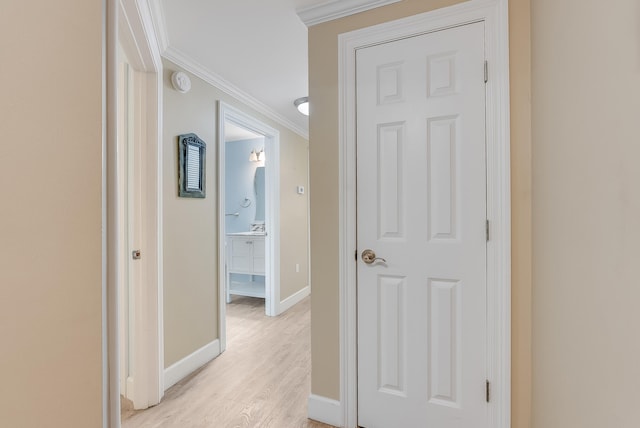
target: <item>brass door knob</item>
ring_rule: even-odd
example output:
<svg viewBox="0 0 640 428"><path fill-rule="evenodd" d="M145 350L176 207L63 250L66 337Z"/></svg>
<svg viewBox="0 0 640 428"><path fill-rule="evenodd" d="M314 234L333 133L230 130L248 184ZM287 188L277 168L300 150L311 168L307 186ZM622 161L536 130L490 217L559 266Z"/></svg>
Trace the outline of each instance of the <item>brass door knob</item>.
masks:
<svg viewBox="0 0 640 428"><path fill-rule="evenodd" d="M378 258L373 250L369 249L367 249L362 252L361 257L363 261L367 264L372 264L377 261L381 261L386 263L386 260L383 258Z"/></svg>

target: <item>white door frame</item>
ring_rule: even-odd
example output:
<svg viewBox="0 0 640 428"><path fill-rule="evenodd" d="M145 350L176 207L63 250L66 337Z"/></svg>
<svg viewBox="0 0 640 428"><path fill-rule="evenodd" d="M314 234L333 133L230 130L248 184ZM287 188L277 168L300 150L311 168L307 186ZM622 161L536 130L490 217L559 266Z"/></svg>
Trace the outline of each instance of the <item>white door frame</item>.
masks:
<svg viewBox="0 0 640 428"><path fill-rule="evenodd" d="M510 279L511 256L510 207L510 127L508 35L508 0L472 0L453 6L339 35L339 107L340 185L339 255L340 299L340 417L343 427L357 428L357 348L356 302L357 268L353 256L356 251L356 131L355 54L358 49L399 39L473 22L484 21L489 78L486 89L487 186L487 217L490 223L490 238L487 244L487 374L491 387L491 397L488 407L489 428L509 428L511 399L510 374L510 330L511 326Z"/></svg>
<svg viewBox="0 0 640 428"><path fill-rule="evenodd" d="M225 193L225 122L228 121L265 137L265 153L266 157L265 168L265 220L266 230L265 243L266 247L265 262L266 266L265 289L266 298L265 303L265 308L267 316L275 316L281 313L280 302L280 193L280 142L279 131L261 122L227 103L220 101L218 108L218 246L219 320L219 334L221 351L226 350L226 265L225 224L226 220Z"/></svg>
<svg viewBox="0 0 640 428"><path fill-rule="evenodd" d="M105 312L106 335L103 339L104 356L103 369L105 384L107 388L103 402L103 426L112 428L120 426L120 407L118 329L118 279L121 268L119 258L119 228L127 226L118 224L118 210L122 196L118 192L117 151L117 48L120 40L127 54L132 67L137 72L141 90L136 92L134 103L145 119L144 136L141 152L145 164L142 178L144 191L142 202L144 217L141 248L145 261L144 286L136 290L134 328L135 341L132 349L136 407L145 408L159 403L164 393L163 297L162 278L162 143L162 62L158 47L152 43L154 31L151 15L147 2L143 0L106 0L106 91L107 95L106 168L106 291L102 301Z"/></svg>

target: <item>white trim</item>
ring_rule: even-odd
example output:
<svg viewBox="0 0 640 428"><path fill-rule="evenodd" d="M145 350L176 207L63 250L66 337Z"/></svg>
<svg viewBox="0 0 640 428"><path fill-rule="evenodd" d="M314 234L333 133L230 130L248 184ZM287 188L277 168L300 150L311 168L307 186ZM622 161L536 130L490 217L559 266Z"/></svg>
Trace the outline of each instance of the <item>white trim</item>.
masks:
<svg viewBox="0 0 640 428"><path fill-rule="evenodd" d="M280 299L280 286L281 282L280 269L280 236L280 206L281 202L280 193L280 142L279 131L262 124L262 128L250 127L249 129L265 135L265 151L266 155L265 170L265 224L266 230L265 243L266 247L265 262L267 273L265 280L266 295L271 298L266 299L266 316L276 316L280 314L278 310ZM237 123L243 126L251 125L251 122ZM252 119L254 125L260 123Z"/></svg>
<svg viewBox="0 0 640 428"><path fill-rule="evenodd" d="M301 301L305 298L310 294L310 286L306 286L300 290L287 298L281 301L279 304L277 312L279 314L283 313Z"/></svg>
<svg viewBox="0 0 640 428"><path fill-rule="evenodd" d="M123 45L134 69L149 72L156 72L162 69L160 50L158 46L157 36L147 0L119 0L119 29L120 41Z"/></svg>
<svg viewBox="0 0 640 428"><path fill-rule="evenodd" d="M335 400L329 399L325 397L311 394L308 399L308 418L320 422L338 427L342 427L344 426L342 417L343 415L340 402Z"/></svg>
<svg viewBox="0 0 640 428"><path fill-rule="evenodd" d="M140 141L157 142L153 144L144 144L140 146L142 191L140 195L144 221L140 222L141 249L143 253L141 281L137 286L141 288L135 291L133 329L132 367L135 397L131 397L136 409L142 409L158 404L164 394L163 381L164 359L162 320L163 316L162 265L162 153L161 147L162 123L162 64L157 46L154 42L155 34L147 2L143 0L120 0L122 22L121 31L129 31L129 40L134 43L127 55L135 71L137 86L135 91L137 123L142 124L137 137Z"/></svg>
<svg viewBox="0 0 640 428"><path fill-rule="evenodd" d="M200 64L188 55L173 47L169 46L162 54L163 57L233 97L245 105L308 140L309 136L308 130L296 124L278 113L268 106L225 79L209 70L204 66Z"/></svg>
<svg viewBox="0 0 640 428"><path fill-rule="evenodd" d="M164 370L164 379L165 391L180 381L215 358L220 355L221 351L220 345L220 341L216 339L175 363Z"/></svg>
<svg viewBox="0 0 640 428"><path fill-rule="evenodd" d="M266 247L265 262L266 269L265 284L265 311L267 316L275 316L279 314L280 300L280 184L280 136L279 131L259 121L242 111L219 100L218 109L218 153L218 256L219 312L218 325L222 351L226 350L226 256L225 224L226 220L225 193L225 121L229 121L243 128L265 137L265 151L266 155L265 170L265 202L265 218L266 230L265 243Z"/></svg>
<svg viewBox="0 0 640 428"><path fill-rule="evenodd" d="M146 211L143 234L144 238L142 246L145 252L145 286L136 303L136 336L142 339L135 342L135 365L138 374L135 386L138 406L147 407L158 403L164 392L163 381L164 377L162 267L162 154L160 140L162 132L162 61L156 45L150 42L155 38L149 11L145 0L107 0L107 74L106 79L107 101L106 175L106 212L106 293L103 297L106 308L106 321L108 340L107 359L104 368L109 374L105 384L109 391L109 400L104 403L104 426L115 428L120 427L120 401L118 337L118 273L121 268L118 258L119 245L118 228L125 226L118 224L118 208L119 204L117 164L117 64L118 31L125 35L124 47L128 50L127 54L141 78L138 99L143 101L144 127L141 131L146 141L153 143L144 145L145 164L143 169L144 191L142 204ZM117 18L123 18L119 26Z"/></svg>
<svg viewBox="0 0 640 428"><path fill-rule="evenodd" d="M472 0L460 4L340 35L339 40L339 105L340 189L339 227L340 243L339 255L340 265L340 353L341 405L346 428L357 427L356 284L356 264L351 262L356 246L356 210L355 177L356 165L355 134L355 51L360 48L476 21L484 21L486 34L486 55L490 65L490 77L487 86L487 215L492 225L492 236L487 245L488 377L491 382L492 398L488 406L488 423L490 428L506 428L510 426L511 381L510 370L510 238L510 179L508 17L508 0Z"/></svg>
<svg viewBox="0 0 640 428"><path fill-rule="evenodd" d="M344 17L376 8L401 1L402 0L330 0L321 3L302 8L296 10L296 12L305 25L309 27L315 25Z"/></svg>
<svg viewBox="0 0 640 428"><path fill-rule="evenodd" d="M135 0L138 14L138 19L144 30L140 37L144 37L144 46L141 50L141 54L145 55L147 59L147 64L145 68L146 71L160 72L163 70L161 53L162 53L161 47L158 41L163 34L157 32L153 19L154 15L148 0ZM162 90L162 84L160 84L158 89ZM165 30L161 26L160 30ZM127 2L132 0L123 0Z"/></svg>
<svg viewBox="0 0 640 428"><path fill-rule="evenodd" d="M311 292L312 283L311 278L311 215L311 210L310 197L311 193L310 178L310 147L307 141L307 174L306 178L307 194L307 221L306 225L307 233L307 282L309 286Z"/></svg>
<svg viewBox="0 0 640 428"><path fill-rule="evenodd" d="M148 3L151 14L153 26L155 30L156 40L157 41L156 45L160 53L162 53L169 47L169 39L164 11L164 9L161 4L161 0L148 0Z"/></svg>

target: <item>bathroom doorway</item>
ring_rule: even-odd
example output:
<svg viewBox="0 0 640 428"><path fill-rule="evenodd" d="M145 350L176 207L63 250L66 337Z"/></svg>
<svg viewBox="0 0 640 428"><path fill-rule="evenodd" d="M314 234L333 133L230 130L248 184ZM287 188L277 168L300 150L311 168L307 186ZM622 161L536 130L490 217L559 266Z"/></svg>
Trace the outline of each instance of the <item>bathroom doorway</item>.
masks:
<svg viewBox="0 0 640 428"><path fill-rule="evenodd" d="M265 234L266 230L265 215L265 169L266 162L265 147L265 137L227 121L225 125L225 212L225 236L227 256L226 261L226 302L230 303L235 296L242 296L266 299L265 283L266 270L265 259Z"/></svg>
<svg viewBox="0 0 640 428"><path fill-rule="evenodd" d="M242 112L220 101L218 122L219 204L219 287L220 338L222 351L226 345L226 304L239 295L265 299L265 315L272 316L278 315L277 306L279 299L279 239L280 235L279 212L279 132Z"/></svg>

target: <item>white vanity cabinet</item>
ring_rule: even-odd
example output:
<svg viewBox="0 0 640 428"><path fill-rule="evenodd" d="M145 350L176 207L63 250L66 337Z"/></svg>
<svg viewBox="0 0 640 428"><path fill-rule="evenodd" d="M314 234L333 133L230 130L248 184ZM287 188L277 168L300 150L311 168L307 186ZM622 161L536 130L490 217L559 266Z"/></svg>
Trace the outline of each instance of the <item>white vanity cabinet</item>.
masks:
<svg viewBox="0 0 640 428"><path fill-rule="evenodd" d="M247 232L243 233L227 234L227 302L231 300L231 295L236 295L265 298L265 289L264 282L250 281L246 282L232 281L231 274L265 275L265 239L264 234L260 234L253 232Z"/></svg>

